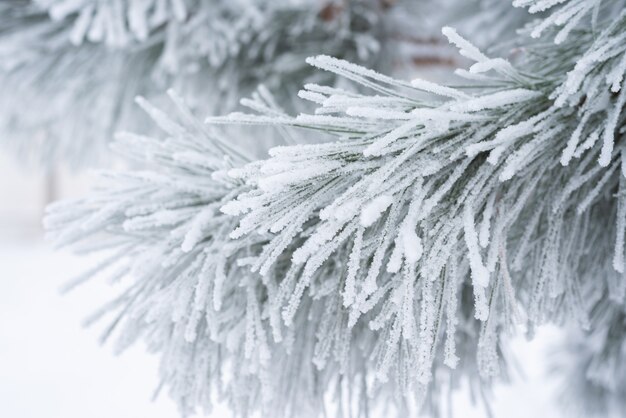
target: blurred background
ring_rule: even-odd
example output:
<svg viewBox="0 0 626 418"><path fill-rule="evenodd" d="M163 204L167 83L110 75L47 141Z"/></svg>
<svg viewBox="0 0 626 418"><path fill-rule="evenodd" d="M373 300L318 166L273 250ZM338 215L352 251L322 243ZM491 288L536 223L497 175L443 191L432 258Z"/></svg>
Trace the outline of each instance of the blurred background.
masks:
<svg viewBox="0 0 626 418"><path fill-rule="evenodd" d="M40 219L49 199L77 197L87 192L95 176L89 171L77 174L61 169L51 174L22 167L7 155L0 155L0 289L0 417L13 418L178 418L177 406L164 394L154 397L158 385L157 360L138 345L120 354L114 353L112 344L100 345L101 324L84 327L85 319L116 294L114 287L105 281L91 280L88 286L79 287L67 294L61 294L60 289L63 284L93 265L93 259L75 256L66 251L55 250L45 241ZM546 352L560 337L559 331L554 328L540 329L534 341L526 341L521 331L511 347L522 367L511 385L496 386L492 415L498 418L559 417L556 392L557 383L549 375L546 365ZM481 418L489 416L488 412L473 405L470 395L466 389L453 398L452 407L455 418ZM209 417L229 417L224 408L217 408Z"/></svg>

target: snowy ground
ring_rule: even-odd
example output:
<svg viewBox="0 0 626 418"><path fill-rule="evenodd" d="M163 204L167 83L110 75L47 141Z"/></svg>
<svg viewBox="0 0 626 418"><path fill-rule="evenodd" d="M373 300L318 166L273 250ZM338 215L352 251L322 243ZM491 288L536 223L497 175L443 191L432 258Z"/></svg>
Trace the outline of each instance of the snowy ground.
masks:
<svg viewBox="0 0 626 418"><path fill-rule="evenodd" d="M54 252L43 240L38 221L44 201L44 182L41 175L21 173L9 162L0 159L0 198L0 418L178 418L176 407L164 394L151 401L157 382L157 359L144 352L139 345L118 356L114 355L111 345L99 346L98 341L99 331L98 327L85 329L81 324L85 317L115 294L106 282L94 281L67 295L61 295L58 290L63 283L91 265L90 260L78 258L66 252ZM534 342L528 343L519 337L512 348L525 368L526 380L518 380L511 386L497 388L493 410L495 418L554 418L559 416L553 400L553 382L546 377L543 352L558 335L555 330L542 330ZM486 416L485 412L472 407L467 395L459 395L453 401L456 418L481 418ZM80 182L73 181L71 186L64 185L59 192L63 196L81 194L85 188ZM212 417L228 417L224 409L217 409Z"/></svg>

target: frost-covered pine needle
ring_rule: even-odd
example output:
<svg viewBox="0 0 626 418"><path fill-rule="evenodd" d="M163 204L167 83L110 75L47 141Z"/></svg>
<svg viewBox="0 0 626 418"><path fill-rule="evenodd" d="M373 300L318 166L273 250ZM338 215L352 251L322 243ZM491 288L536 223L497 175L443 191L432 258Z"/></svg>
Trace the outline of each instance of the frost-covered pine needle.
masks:
<svg viewBox="0 0 626 418"><path fill-rule="evenodd" d="M624 168L624 57L626 53L626 2L520 0L516 5L544 14L517 39L526 46L514 58L491 57L450 27L442 31L474 64L457 74L468 79L464 86L402 81L347 61L323 55L308 58L309 64L360 86L308 83L299 96L314 103L315 111L291 117L256 100L245 102L261 114L235 114L207 119L212 124L257 124L278 127L281 135L293 127L306 128L308 143L274 147L266 160L247 162L244 153L214 138L188 119L184 125L156 118L171 138L163 142L138 140L149 149L152 171L125 174L88 199L53 207L47 219L61 245L103 233L111 236L110 247L129 248L132 285L112 306L122 308L120 320L128 325L121 341L145 337L163 357L163 379L186 413L201 405L209 408L212 394L222 394L239 414L270 413L274 416L321 416L329 404L359 416L390 403L399 417L417 413L423 406L437 409L440 393L466 376L483 395L494 377L507 373L502 356L514 325L524 320L530 330L546 322L569 323L584 328L595 326L593 310L623 300L626 187Z"/></svg>

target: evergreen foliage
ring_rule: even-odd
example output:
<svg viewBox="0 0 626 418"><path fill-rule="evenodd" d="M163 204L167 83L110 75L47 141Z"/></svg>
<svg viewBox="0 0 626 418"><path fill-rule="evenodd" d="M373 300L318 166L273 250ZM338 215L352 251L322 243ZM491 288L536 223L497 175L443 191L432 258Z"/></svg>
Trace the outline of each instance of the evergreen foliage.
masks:
<svg viewBox="0 0 626 418"><path fill-rule="evenodd" d="M305 81L322 80L303 62L307 56L324 52L376 67L381 63L396 61L392 54L385 53L388 43L401 42L412 8L409 2L392 6L378 0L353 1L344 5L330 1L252 0L231 1L213 0L13 0L0 5L0 129L2 140L22 156L43 165L52 165L62 159L80 167L95 161L103 162L107 140L120 130L131 130L145 133L149 122L133 103L133 97L140 95L166 106L162 92L169 87L175 88L196 112L227 112L235 108L240 97L250 94L261 82L282 96L281 105L292 109L290 100Z"/></svg>
<svg viewBox="0 0 626 418"><path fill-rule="evenodd" d="M530 16L513 20L528 23L509 43L519 47L502 56L486 54L448 26L441 31L471 64L456 71L457 79L443 85L424 80L403 81L341 59L318 54L306 60L316 71L329 73L328 81L309 81L298 94L315 108L291 117L264 88L241 103L255 111L208 118L208 125L200 124L175 95L180 114L174 118L139 100L167 137L160 140L123 134L115 147L147 164L149 170L106 175L100 189L84 199L52 205L45 222L58 244L112 249L113 276L128 281L126 292L106 308L117 312L113 325L122 324L120 347L142 337L162 358L162 379L185 413L211 405L212 396L224 396L236 412L244 416L260 411L273 416L320 416L329 404L360 417L385 406L399 416L440 409L441 395L467 377L476 389L486 394L493 378L506 373L506 342L518 324L525 324L531 335L534 328L548 322L579 327L594 337L582 339L574 373L590 410L623 405L621 362L624 355L623 303L625 296L626 160L623 140L626 60L626 2L585 0L515 0ZM275 127L275 144L266 160L255 160L233 146L223 125Z"/></svg>

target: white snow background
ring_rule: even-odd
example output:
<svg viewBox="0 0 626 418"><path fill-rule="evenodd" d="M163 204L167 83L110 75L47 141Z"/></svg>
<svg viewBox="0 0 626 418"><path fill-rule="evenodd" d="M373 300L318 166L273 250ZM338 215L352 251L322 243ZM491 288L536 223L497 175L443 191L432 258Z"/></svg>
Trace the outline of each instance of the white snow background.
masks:
<svg viewBox="0 0 626 418"><path fill-rule="evenodd" d="M40 221L45 201L45 174L23 169L7 155L0 155L0 418L178 418L177 408L164 391L153 402L152 397L158 385L157 358L148 354L139 343L120 355L115 354L111 342L102 346L97 342L105 322L85 329L82 324L86 317L117 293L106 280L93 280L63 296L58 290L65 282L94 264L87 258L79 258L65 251L55 251L44 239ZM533 342L527 342L521 335L515 340L512 348L527 378L517 377L512 385L498 386L495 391L493 411L494 418L559 418L555 392L555 381L547 373L545 352L560 336L555 328L540 329ZM79 196L87 191L92 178L89 174L56 173L57 195L61 197ZM463 392L453 398L454 417L459 418L480 418L488 416L484 410L472 406L468 392ZM230 417L225 407L217 407L209 417Z"/></svg>

